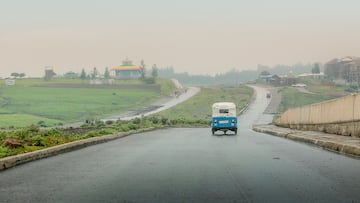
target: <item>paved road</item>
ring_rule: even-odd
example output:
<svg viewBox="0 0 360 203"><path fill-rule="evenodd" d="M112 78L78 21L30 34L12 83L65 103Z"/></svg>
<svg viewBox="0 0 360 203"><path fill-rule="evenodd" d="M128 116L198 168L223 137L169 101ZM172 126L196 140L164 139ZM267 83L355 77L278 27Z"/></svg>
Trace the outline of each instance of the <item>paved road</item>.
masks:
<svg viewBox="0 0 360 203"><path fill-rule="evenodd" d="M144 133L127 137L114 141L90 147L23 165L4 171L0 173L0 202L360 202L360 161L333 153L305 144L254 132L250 129L253 123L268 123L272 117L261 115L268 103L266 99L264 90L258 89L257 100L239 120L239 130L237 136L225 135L212 136L209 128L185 129L169 129Z"/></svg>

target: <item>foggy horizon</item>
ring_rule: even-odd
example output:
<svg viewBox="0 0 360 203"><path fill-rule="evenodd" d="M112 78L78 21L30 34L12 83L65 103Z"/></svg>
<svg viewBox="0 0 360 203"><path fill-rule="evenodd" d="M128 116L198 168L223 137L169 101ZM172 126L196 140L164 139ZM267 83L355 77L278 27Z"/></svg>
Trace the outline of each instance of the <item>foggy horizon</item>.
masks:
<svg viewBox="0 0 360 203"><path fill-rule="evenodd" d="M239 71L256 69L258 64L273 66L278 64L291 65L299 63L325 63L331 59L349 56L360 56L360 42L358 38L360 31L357 20L360 19L360 2L352 0L344 2L319 0L315 2L306 0L300 2L294 1L277 0L269 2L260 0L254 1L241 0L209 1L200 0L196 1L185 0L180 2L160 0L149 1L117 1L113 0L101 1L68 0L52 2L43 0L23 1L10 1L6 0L1 2L0 54L0 77L8 77L13 72L23 72L30 76L43 76L45 66L51 66L57 74L62 74L71 71L79 72L83 69L89 71L96 67L101 72L107 67L111 68L120 65L123 59L128 58L138 65L143 59L149 70L154 63L160 68L173 67L176 72L187 72L191 74L213 75L235 69Z"/></svg>

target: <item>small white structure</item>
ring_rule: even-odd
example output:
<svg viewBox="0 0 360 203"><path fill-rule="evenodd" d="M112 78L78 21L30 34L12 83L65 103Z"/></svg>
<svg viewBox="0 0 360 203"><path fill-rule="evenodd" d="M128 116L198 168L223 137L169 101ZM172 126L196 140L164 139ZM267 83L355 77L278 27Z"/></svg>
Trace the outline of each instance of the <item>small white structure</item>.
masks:
<svg viewBox="0 0 360 203"><path fill-rule="evenodd" d="M15 84L15 80L11 79L6 79L5 82L6 85L9 86L14 86Z"/></svg>
<svg viewBox="0 0 360 203"><path fill-rule="evenodd" d="M298 75L299 78L303 78L305 79L309 78L310 79L321 79L325 77L325 74L322 72L318 73L305 73Z"/></svg>
<svg viewBox="0 0 360 203"><path fill-rule="evenodd" d="M90 84L93 85L104 85L102 84L110 85L115 84L115 80L113 79L92 79L94 80L90 80Z"/></svg>
<svg viewBox="0 0 360 203"><path fill-rule="evenodd" d="M307 85L306 84L298 83L297 84L293 84L292 87L306 87Z"/></svg>
<svg viewBox="0 0 360 203"><path fill-rule="evenodd" d="M90 80L90 84L93 85L102 85L103 83L101 80L97 79L92 79L94 80Z"/></svg>

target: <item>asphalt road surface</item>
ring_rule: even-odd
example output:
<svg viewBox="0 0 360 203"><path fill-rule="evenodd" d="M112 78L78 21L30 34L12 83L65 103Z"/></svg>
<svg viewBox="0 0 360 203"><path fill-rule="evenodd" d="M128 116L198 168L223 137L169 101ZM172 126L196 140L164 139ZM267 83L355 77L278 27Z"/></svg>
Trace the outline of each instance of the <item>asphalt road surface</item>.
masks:
<svg viewBox="0 0 360 203"><path fill-rule="evenodd" d="M272 117L261 115L269 102L265 97L265 90L258 89L257 99L245 114L239 118L239 128L238 135L220 135L212 136L210 128L184 129L169 129L156 131L130 136L110 142L89 147L83 149L26 164L4 171L0 173L0 202L7 202L360 202L360 161L305 144L268 135L254 132L250 129L253 123L268 123Z"/></svg>

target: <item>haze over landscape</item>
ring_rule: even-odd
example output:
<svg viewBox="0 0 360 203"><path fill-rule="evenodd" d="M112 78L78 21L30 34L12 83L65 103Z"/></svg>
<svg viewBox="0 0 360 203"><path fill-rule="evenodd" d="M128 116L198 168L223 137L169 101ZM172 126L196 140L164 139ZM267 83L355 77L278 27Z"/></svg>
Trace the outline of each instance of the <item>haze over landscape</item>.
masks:
<svg viewBox="0 0 360 203"><path fill-rule="evenodd" d="M0 5L0 77L7 77L13 72L23 72L30 76L42 76L46 66L52 66L56 72L61 74L71 70L79 71L83 68L89 70L96 66L99 70L119 65L127 56L137 64L143 59L149 68L153 63L163 67L173 66L177 72L185 71L195 74L213 74L225 72L234 68L238 70L248 70L255 69L258 63L266 65L325 62L337 57L352 56L360 56L360 29L358 19L360 19L360 2L355 0L339 1L311 0L295 1L276 0L272 1L258 0L254 1L242 0L207 1L203 0L192 1L188 0L176 1L160 0L146 1L142 0L100 1L71 0L54 1L42 0L22 1L1 0Z"/></svg>

